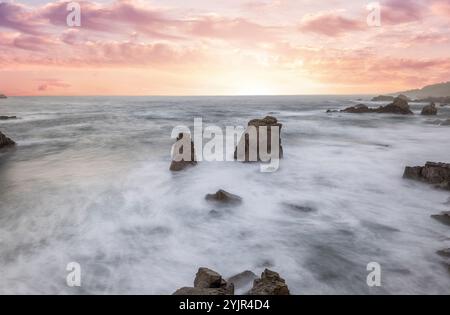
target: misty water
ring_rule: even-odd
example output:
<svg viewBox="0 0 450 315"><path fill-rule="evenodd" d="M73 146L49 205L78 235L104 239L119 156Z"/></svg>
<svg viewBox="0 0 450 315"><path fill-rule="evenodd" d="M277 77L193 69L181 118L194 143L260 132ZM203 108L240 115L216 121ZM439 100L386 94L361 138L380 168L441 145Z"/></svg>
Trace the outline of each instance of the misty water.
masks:
<svg viewBox="0 0 450 315"><path fill-rule="evenodd" d="M422 165L427 161L450 162L449 127L433 124L434 119L450 118L450 108L439 108L438 117L417 116L423 104L412 105L415 116L364 114L324 113L327 108L341 108L357 103L353 97L292 97L19 97L0 100L0 115L17 115L20 119L0 121L0 130L18 143L16 149L0 151L0 293L73 294L169 294L183 286L191 286L197 269L201 266L209 267L228 277L248 269L258 274L267 268L280 272L293 294L389 294L450 293L450 273L436 250L450 247L450 234L447 226L430 218L431 214L450 209L445 203L450 194L427 185L402 179L405 165ZM277 173L260 173L258 164L231 162L201 162L197 166L176 174L169 172L172 128L178 125L192 126L195 117L202 117L205 125L245 125L251 119L269 115L277 117L282 124L283 159ZM243 203L238 206L220 208L205 201L205 195L223 189L243 197ZM66 285L66 266L70 261L81 264L81 287L71 288ZM377 262L382 266L381 287L368 287L366 282L368 262Z"/></svg>

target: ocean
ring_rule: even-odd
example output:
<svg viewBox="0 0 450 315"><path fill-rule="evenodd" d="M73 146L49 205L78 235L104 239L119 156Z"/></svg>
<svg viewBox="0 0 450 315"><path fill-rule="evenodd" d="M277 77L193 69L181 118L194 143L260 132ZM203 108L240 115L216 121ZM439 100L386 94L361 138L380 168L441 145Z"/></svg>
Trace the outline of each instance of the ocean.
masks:
<svg viewBox="0 0 450 315"><path fill-rule="evenodd" d="M450 118L450 108L439 108L438 118L418 115L423 104L411 104L414 116L375 114L326 113L327 109L339 109L359 103L356 96L250 96L246 97L13 97L0 101L0 115L17 115L19 119L0 121L0 131L17 142L16 149L0 150L0 294L170 294L182 286L191 286L197 269L203 266L217 271L226 278L245 270L259 274L266 268L280 272L293 294L450 294L448 268L436 251L450 246L448 227L430 218L432 214L447 210L448 192L402 178L405 165L422 165L427 161L450 162L449 127L435 124L436 119ZM172 129L178 125L192 126L195 118L202 118L205 125L245 126L250 119L267 116L275 116L283 125L281 134L284 156L276 173L261 173L258 164L234 162L202 162L180 173L169 172ZM219 208L206 202L205 195L222 189L242 197L244 202L238 206ZM68 262L78 262L81 267L81 287L69 287L66 283ZM381 267L381 287L369 287L366 282L369 262L377 262Z"/></svg>

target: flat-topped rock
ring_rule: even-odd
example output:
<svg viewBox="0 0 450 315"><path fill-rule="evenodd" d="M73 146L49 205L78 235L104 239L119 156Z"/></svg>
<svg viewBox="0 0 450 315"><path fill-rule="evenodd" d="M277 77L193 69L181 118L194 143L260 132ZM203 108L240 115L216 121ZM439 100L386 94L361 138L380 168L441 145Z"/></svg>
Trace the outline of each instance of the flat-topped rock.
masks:
<svg viewBox="0 0 450 315"><path fill-rule="evenodd" d="M253 119L248 122L248 126L244 133L239 141L238 145L235 150L234 155L234 159L239 161L252 162L261 161L260 148L260 131L260 127L267 127L266 140L267 138L267 152L272 152L272 128L278 128L279 137L278 138L278 157L281 159L283 156L283 149L281 143L281 134L282 124L278 122L277 118L270 116L266 116L265 118L259 119ZM257 152L249 152L253 149L250 145L250 141L249 136L251 133L249 128L256 127L256 139L253 139L255 144L254 148ZM240 148L244 148L240 150L244 152L238 152ZM263 139L261 142L265 142Z"/></svg>
<svg viewBox="0 0 450 315"><path fill-rule="evenodd" d="M17 119L17 116L0 116L0 120Z"/></svg>
<svg viewBox="0 0 450 315"><path fill-rule="evenodd" d="M404 173L403 177L409 179L416 180L436 185L437 187L450 190L450 164L445 163L428 162L423 166L406 167Z"/></svg>
<svg viewBox="0 0 450 315"><path fill-rule="evenodd" d="M4 135L4 134L0 132L0 148L12 146L16 145L15 144L15 142L9 138Z"/></svg>
<svg viewBox="0 0 450 315"><path fill-rule="evenodd" d="M439 214L433 215L431 215L432 218L444 224L449 225L450 225L450 211L444 211Z"/></svg>

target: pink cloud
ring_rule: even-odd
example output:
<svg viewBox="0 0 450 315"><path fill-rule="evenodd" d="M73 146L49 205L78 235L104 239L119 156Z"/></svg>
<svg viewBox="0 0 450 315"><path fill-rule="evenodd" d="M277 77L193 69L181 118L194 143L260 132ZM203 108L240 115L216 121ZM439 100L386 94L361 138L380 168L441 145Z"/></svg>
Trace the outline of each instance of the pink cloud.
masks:
<svg viewBox="0 0 450 315"><path fill-rule="evenodd" d="M394 24L399 24L411 22L420 21L424 17L428 10L426 6L416 0L387 0L382 4L381 9L381 23Z"/></svg>
<svg viewBox="0 0 450 315"><path fill-rule="evenodd" d="M71 87L71 85L61 80L57 79L41 79L42 83L38 85L37 90L42 92L43 91L47 91L50 89L59 89L63 88L63 89Z"/></svg>
<svg viewBox="0 0 450 315"><path fill-rule="evenodd" d="M343 17L335 13L323 13L317 15L309 16L305 17L302 22L299 28L302 31L315 33L332 37L340 36L346 33L364 30L365 26L364 22Z"/></svg>
<svg viewBox="0 0 450 315"><path fill-rule="evenodd" d="M0 27L7 28L25 33L32 34L40 34L39 30L42 25L41 21L38 20L33 17L33 13L29 10L23 5L11 2L0 2Z"/></svg>

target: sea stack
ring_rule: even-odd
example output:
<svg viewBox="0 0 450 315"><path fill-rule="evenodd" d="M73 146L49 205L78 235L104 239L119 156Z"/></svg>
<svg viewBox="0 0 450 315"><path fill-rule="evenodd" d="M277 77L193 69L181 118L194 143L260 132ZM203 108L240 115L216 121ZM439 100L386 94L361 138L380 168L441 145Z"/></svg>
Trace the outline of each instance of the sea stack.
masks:
<svg viewBox="0 0 450 315"><path fill-rule="evenodd" d="M246 130L242 136L235 150L234 155L234 159L239 161L252 162L261 161L260 148L259 144L260 142L260 127L267 127L267 152L270 153L272 152L272 142L271 140L272 128L278 128L279 139L279 158L281 159L283 156L283 149L281 143L281 134L282 124L277 121L277 118L271 116L267 116L262 119L254 119L248 122L248 126ZM251 149L249 136L251 133L251 129L256 129L256 139L253 139L254 141L256 152ZM243 152L239 152L239 148L243 148Z"/></svg>
<svg viewBox="0 0 450 315"><path fill-rule="evenodd" d="M177 138L177 142L173 146L172 158L172 162L170 166L170 170L176 172L181 171L190 166L195 166L197 163L195 155L195 151L194 144L189 133L180 133ZM190 152L184 155L184 149L187 148Z"/></svg>

